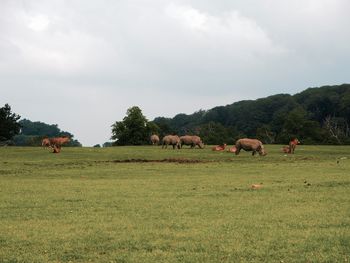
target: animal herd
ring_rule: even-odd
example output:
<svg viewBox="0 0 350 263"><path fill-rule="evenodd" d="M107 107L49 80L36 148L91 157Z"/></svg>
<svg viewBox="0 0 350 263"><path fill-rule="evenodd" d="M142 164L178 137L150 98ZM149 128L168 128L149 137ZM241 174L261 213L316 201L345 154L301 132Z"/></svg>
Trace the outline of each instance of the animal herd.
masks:
<svg viewBox="0 0 350 263"><path fill-rule="evenodd" d="M167 135L163 137L161 142L162 146L162 149L167 148L170 144L175 150L176 148L181 149L185 145L191 146L189 147L194 149L197 145L200 149L204 148L204 144L199 136L186 135L180 137L176 135ZM253 156L257 153L262 156L265 156L267 153L261 141L256 139L243 138L237 140L234 146L229 149L228 151L237 155L238 155L242 149L246 151L251 151ZM282 148L282 152L294 154L295 149L297 144L301 143L297 138L293 138L289 143L289 145ZM160 139L158 135L153 134L150 138L152 145L159 145ZM227 144L223 144L212 147L212 151L225 151Z"/></svg>
<svg viewBox="0 0 350 263"><path fill-rule="evenodd" d="M62 137L44 138L42 141L42 147L52 149L53 151L53 153L60 153L61 149L63 144L68 143L70 140L71 139L67 136L62 136Z"/></svg>
<svg viewBox="0 0 350 263"><path fill-rule="evenodd" d="M204 149L204 144L199 136L185 135L180 137L176 135L165 135L161 141L162 149L167 148L169 144L175 149L181 149L183 145L190 146L191 150L197 146L201 149ZM243 148L244 151L251 151L253 156L257 153L262 156L265 156L267 153L261 141L256 139L242 138L243 139L238 139L233 147L229 148L228 152L235 153L237 156ZM45 138L42 141L42 147L52 149L52 153L60 153L63 144L70 142L70 138L66 136L61 136L63 137ZM300 144L300 142L296 137L290 141L288 146L283 146L282 151L286 153L294 154L295 150L297 144ZM158 135L154 134L150 138L152 145L159 145L160 139ZM225 151L227 144L223 144L212 147L212 151Z"/></svg>
<svg viewBox="0 0 350 263"><path fill-rule="evenodd" d="M162 140L162 148L167 148L168 145L172 145L173 149L177 148L179 149L183 147L183 145L187 145L193 148L196 146L197 146L202 149L203 147L204 149L204 145L200 137L198 136L185 135L180 137L176 135L166 135ZM157 136L158 143L159 141L159 137L156 135L154 135L152 136ZM153 141L152 142L154 145Z"/></svg>

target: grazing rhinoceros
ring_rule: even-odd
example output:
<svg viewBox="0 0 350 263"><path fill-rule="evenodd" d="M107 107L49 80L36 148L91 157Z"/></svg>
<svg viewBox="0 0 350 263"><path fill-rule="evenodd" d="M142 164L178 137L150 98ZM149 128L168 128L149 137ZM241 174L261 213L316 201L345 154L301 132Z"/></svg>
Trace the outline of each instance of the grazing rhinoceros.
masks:
<svg viewBox="0 0 350 263"><path fill-rule="evenodd" d="M235 154L238 155L241 149L245 150L246 151L252 151L252 155L254 156L258 151L259 155L265 156L267 154L261 141L260 141L256 139L252 139L244 138L245 139L241 139L237 140L235 145L236 149Z"/></svg>
<svg viewBox="0 0 350 263"><path fill-rule="evenodd" d="M204 148L204 145L199 136L195 136L185 135L180 137L180 141L181 149L183 145L190 145L192 149L193 148L197 145L200 149Z"/></svg>
<svg viewBox="0 0 350 263"><path fill-rule="evenodd" d="M162 141L162 148L167 148L168 145L172 145L173 147L174 150L176 146L179 150L180 148L180 140L179 136L175 135L168 135L164 137Z"/></svg>
<svg viewBox="0 0 350 263"><path fill-rule="evenodd" d="M150 138L150 140L153 146L154 145L158 145L160 140L158 136L158 135L153 134Z"/></svg>

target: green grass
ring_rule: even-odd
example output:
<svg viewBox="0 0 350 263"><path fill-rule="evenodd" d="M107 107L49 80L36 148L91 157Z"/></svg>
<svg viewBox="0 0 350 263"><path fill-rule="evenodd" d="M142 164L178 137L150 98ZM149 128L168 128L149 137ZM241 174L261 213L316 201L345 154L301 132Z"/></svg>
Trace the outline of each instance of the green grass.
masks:
<svg viewBox="0 0 350 263"><path fill-rule="evenodd" d="M209 147L205 149L163 150L159 147L120 147L99 149L95 148L63 148L61 154L52 154L42 148L0 148L0 262L253 262L350 262L350 146L298 146L295 154L286 156L280 152L281 146L267 145L268 155L264 157L252 157L250 153L242 152L238 157L226 152L212 152ZM173 159L200 160L200 163L122 163L115 160L140 159L154 160ZM264 183L261 190L250 190L252 183Z"/></svg>

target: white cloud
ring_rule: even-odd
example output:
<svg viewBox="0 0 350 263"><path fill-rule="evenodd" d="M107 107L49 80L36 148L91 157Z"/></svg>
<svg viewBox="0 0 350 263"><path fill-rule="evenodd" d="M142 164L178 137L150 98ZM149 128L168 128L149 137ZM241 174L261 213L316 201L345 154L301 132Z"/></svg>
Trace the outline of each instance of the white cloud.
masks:
<svg viewBox="0 0 350 263"><path fill-rule="evenodd" d="M28 22L27 26L32 30L37 31L43 31L47 29L50 23L50 21L48 17L44 15L35 15L37 16L29 17L28 18Z"/></svg>
<svg viewBox="0 0 350 263"><path fill-rule="evenodd" d="M172 18L176 20L185 27L187 27L195 33L199 34L198 42L203 42L206 46L206 48L215 47L217 51L225 52L231 54L247 56L257 52L262 54L266 53L270 54L275 53L279 54L285 52L284 48L279 46L272 41L264 30L252 19L241 15L239 11L233 10L224 13L220 16L215 16L201 11L189 6L180 6L172 3L166 9L166 13ZM196 43L196 46L201 46L201 43Z"/></svg>
<svg viewBox="0 0 350 263"><path fill-rule="evenodd" d="M111 125L114 121L122 119L128 107L138 104L149 119L160 115L171 116L180 112L190 113L201 108L206 109L219 105L224 105L240 99L255 98L281 92L294 93L311 86L349 82L350 40L350 20L348 13L350 2L346 0L266 0L262 1L242 0L235 1L189 0L175 0L67 1L54 0L22 1L0 1L0 104L9 103L14 111L30 119L56 123L62 128L72 132L86 145L92 145L109 139Z"/></svg>
<svg viewBox="0 0 350 263"><path fill-rule="evenodd" d="M208 21L210 17L206 14L202 13L196 9L191 7L192 6L179 6L172 3L166 7L166 13L171 17L180 21L185 26L187 26L192 29L205 31L207 28Z"/></svg>

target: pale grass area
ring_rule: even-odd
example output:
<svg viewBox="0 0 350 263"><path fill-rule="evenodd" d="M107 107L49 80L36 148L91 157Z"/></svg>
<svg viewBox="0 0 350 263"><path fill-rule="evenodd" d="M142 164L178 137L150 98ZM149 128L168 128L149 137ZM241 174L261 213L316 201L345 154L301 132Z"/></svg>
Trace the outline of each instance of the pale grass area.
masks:
<svg viewBox="0 0 350 263"><path fill-rule="evenodd" d="M163 150L159 147L121 147L104 149L82 148L63 148L61 154L51 154L41 148L0 148L0 262L233 262L350 262L350 146L298 146L295 155L285 155L280 152L281 146L267 145L268 155L264 157L254 157L243 151L238 157L226 152L212 152L209 146L205 149ZM144 159L150 160L179 159L203 161L198 163L169 163L165 162L129 163L117 163L113 160ZM262 184L262 189L252 190L251 184Z"/></svg>

